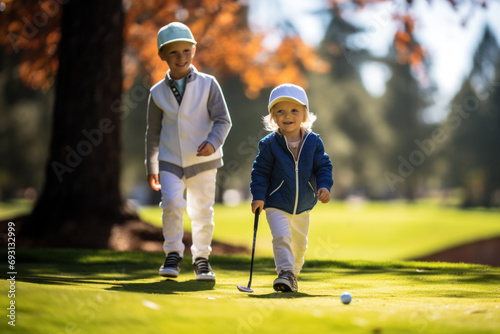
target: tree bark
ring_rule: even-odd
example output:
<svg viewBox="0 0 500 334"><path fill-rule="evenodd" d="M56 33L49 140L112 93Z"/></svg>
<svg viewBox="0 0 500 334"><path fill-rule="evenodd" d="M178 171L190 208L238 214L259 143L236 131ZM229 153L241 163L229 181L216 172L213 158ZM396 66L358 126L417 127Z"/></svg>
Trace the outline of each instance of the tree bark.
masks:
<svg viewBox="0 0 500 334"><path fill-rule="evenodd" d="M67 222L80 225L89 223L88 227L100 225L100 232L110 230L113 224L122 223L134 215L126 211L120 188L121 140L121 125L120 102L122 91L122 62L124 15L121 0L109 0L105 1L91 0L83 1L76 0L66 2L63 6L61 36L59 48L59 68L57 77L52 134L49 156L46 166L44 187L32 212L22 231L26 236L37 237L60 232Z"/></svg>

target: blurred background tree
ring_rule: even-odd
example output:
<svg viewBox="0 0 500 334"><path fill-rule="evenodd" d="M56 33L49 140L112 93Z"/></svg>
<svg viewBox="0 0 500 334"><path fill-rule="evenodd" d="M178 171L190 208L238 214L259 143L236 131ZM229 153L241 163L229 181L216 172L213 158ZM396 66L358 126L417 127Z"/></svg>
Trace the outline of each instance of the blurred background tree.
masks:
<svg viewBox="0 0 500 334"><path fill-rule="evenodd" d="M500 48L491 31L488 27L484 32L483 37L475 53L472 71L464 82L460 90L452 102L454 112L450 114L445 128L450 132L449 139L445 146L446 156L449 162L449 174L445 178L447 185L460 186L464 192L462 205L466 207L477 206L489 207L500 204L500 91L499 87L500 79ZM455 128L453 132L449 130Z"/></svg>
<svg viewBox="0 0 500 334"><path fill-rule="evenodd" d="M416 39L414 1L325 1L314 15L330 20L318 49L300 38L297 20L285 18L271 31L258 30L249 19L250 2L224 0L170 1L116 1L111 4L73 1L63 5L58 0L26 1L4 1L0 5L1 82L3 86L1 124L2 135L0 178L3 200L21 196L34 198L38 191L38 207L44 207L45 220L57 226L57 221L103 218L103 213L112 213L106 224L128 218L122 197L133 198L141 204L157 201L144 183L143 151L146 103L150 86L163 77L167 67L157 57L156 34L160 27L172 21L181 21L190 26L198 42L198 51L194 63L201 70L215 75L221 83L235 124L225 145L225 167L219 172L219 200L223 199L224 189L237 189L244 197L248 195L249 173L259 139L263 136L261 117L266 114L267 97L271 87L284 82L291 82L304 86L310 95L312 111L319 115L315 128L323 136L328 152L334 160L336 185L333 196L340 198L358 195L374 199L406 198L411 199L431 190L463 187L467 194L481 189L481 200L464 197L465 205L498 205L498 156L495 152L498 137L498 47L492 34L486 34L476 54L475 67L456 99L463 99L463 94L479 97L477 81L485 82L477 111L455 131L445 119L440 123L425 122L425 109L433 103L433 81L428 77L429 54ZM392 49L386 56L373 55L368 49L351 41L361 35L370 36L368 28L352 20L354 14L372 10L378 15L378 3L389 3L383 14L385 22L395 22ZM54 162L62 163L71 158L71 151L90 139L82 132L99 129L101 120L110 118L114 129L71 171L55 173ZM424 154L425 163L415 163L420 149L414 141L432 138L433 131L440 127L449 134L449 141L429 154ZM366 69L385 73L376 93L366 88ZM404 175L397 169L404 159L415 170ZM274 0L266 4L275 8L274 17L283 12ZM444 0L461 15L459 2ZM471 4L473 8L488 8L488 1ZM51 116L53 121L51 138L48 129ZM386 178L387 172L394 177L392 185ZM79 90L93 85L102 89ZM46 160L45 175L39 166ZM64 182L55 182L58 176L64 175ZM56 218L50 210L61 211ZM276 40L269 44L269 35ZM465 150L456 150L461 143ZM19 86L22 81L29 89Z"/></svg>
<svg viewBox="0 0 500 334"><path fill-rule="evenodd" d="M60 26L54 25L61 33L60 40L52 46L60 51L43 55L37 59L29 58L34 64L43 63L32 73L25 74L41 80L32 84L47 90L46 83L56 79L54 110L52 118L52 132L45 172L44 184L31 214L24 224L22 233L37 242L40 236L48 235L52 238L58 239L57 231L63 229L68 231L68 223L78 222L85 226L91 221L120 223L135 216L127 212L120 189L121 151L120 135L121 131L120 115L114 107L121 97L123 81L121 63L123 44L124 15L121 0L113 0L100 5L94 1L76 1L64 4ZM26 17L23 17L22 35L26 37L26 29L32 29L34 34L43 27L28 27ZM42 12L34 11L32 17L34 24L41 23ZM43 2L39 10L44 10L43 17L48 20L49 5ZM27 39L30 46L37 42ZM18 40L19 44L10 45L16 47L24 44ZM10 41L15 40L11 32ZM47 68L44 63L54 65ZM79 231L73 227L73 234Z"/></svg>

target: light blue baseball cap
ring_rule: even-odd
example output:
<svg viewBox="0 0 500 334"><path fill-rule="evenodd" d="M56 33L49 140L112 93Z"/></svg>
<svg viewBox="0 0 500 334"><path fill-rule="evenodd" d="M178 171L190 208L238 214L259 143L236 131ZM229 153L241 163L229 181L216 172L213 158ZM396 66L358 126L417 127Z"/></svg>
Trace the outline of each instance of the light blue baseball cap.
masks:
<svg viewBox="0 0 500 334"><path fill-rule="evenodd" d="M286 101L292 102L303 105L309 110L309 107L307 95L305 91L302 87L292 84L282 84L273 89L270 95L268 108L269 112L273 106L279 102Z"/></svg>
<svg viewBox="0 0 500 334"><path fill-rule="evenodd" d="M178 22L173 22L169 24L162 27L158 32L157 38L158 50L167 44L180 41L183 41L191 43L195 45L197 44L192 33L188 27L182 23Z"/></svg>

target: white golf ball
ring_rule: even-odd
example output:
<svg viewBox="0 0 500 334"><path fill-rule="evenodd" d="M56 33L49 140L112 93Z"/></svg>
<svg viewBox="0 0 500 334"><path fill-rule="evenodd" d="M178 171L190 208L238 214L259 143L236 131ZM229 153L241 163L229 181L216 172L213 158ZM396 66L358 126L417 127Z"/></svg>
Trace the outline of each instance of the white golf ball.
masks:
<svg viewBox="0 0 500 334"><path fill-rule="evenodd" d="M347 305L348 304L352 301L352 297L349 292L344 292L341 296L340 298L342 303Z"/></svg>

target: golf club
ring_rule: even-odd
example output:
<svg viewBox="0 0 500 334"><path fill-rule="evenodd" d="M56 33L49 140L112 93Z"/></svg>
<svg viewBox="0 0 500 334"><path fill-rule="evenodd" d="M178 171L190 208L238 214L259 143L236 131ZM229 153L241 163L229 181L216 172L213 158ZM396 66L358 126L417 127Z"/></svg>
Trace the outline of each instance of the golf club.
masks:
<svg viewBox="0 0 500 334"><path fill-rule="evenodd" d="M255 212L254 229L253 241L252 252L251 261L250 274L250 278L247 287L239 285L237 287L238 291L252 293L254 292L251 288L253 270L254 256L255 250L256 238L258 226L258 222L260 209L258 207Z"/></svg>

